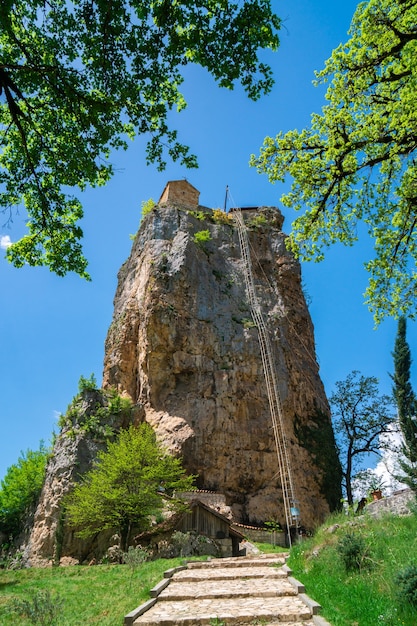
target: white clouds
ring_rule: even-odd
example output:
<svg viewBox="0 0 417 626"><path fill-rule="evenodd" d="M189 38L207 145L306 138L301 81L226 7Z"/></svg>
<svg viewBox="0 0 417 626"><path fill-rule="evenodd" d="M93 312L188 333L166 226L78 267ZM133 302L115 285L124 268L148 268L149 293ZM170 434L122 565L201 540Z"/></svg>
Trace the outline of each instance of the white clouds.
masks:
<svg viewBox="0 0 417 626"><path fill-rule="evenodd" d="M0 249L6 250L12 243L10 239L10 236L6 235L0 235Z"/></svg>
<svg viewBox="0 0 417 626"><path fill-rule="evenodd" d="M381 487L383 496L388 496L398 490L406 488L406 485L400 482L397 478L403 474L398 461L401 456L401 450L403 443L403 438L399 428L398 424L393 424L389 431L380 437L380 451L381 457L375 467L363 469L354 479L352 483L355 501L359 501L362 497L366 497L373 488Z"/></svg>
<svg viewBox="0 0 417 626"><path fill-rule="evenodd" d="M401 450L403 443L402 433L398 431L398 427L394 426L389 433L381 436L380 441L381 446L384 450L381 459L376 466L374 471L376 475L384 481L384 495L390 495L392 492L406 487L407 486L400 482L394 477L401 476L402 472L398 463L398 459L401 454Z"/></svg>

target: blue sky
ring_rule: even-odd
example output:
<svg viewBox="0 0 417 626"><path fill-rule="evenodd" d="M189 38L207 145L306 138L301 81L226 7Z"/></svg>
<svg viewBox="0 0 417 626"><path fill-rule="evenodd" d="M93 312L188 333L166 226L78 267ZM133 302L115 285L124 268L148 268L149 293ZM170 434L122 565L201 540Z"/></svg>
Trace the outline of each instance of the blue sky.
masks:
<svg viewBox="0 0 417 626"><path fill-rule="evenodd" d="M231 92L220 90L205 72L197 68L188 68L183 89L189 107L184 112L172 115L172 125L178 128L182 140L189 143L198 156L200 169L190 171L171 163L163 174L145 165L145 139L137 139L127 152L111 155L117 173L105 188L85 191L81 196L85 211L83 223L85 251L93 280L89 284L73 274L61 279L44 268L15 269L0 257L1 302L0 307L0 479L11 464L15 463L21 451L37 448L41 439L49 441L59 413L64 412L77 390L80 375L89 376L92 372L101 383L106 332L111 321L118 270L129 254L131 245L129 234L136 232L140 219L141 200L158 199L167 181L186 177L200 192L201 205L222 208L227 184L237 206L264 205L280 206L279 199L284 188L270 183L248 166L250 154L258 152L265 136L308 125L312 111L319 111L323 103L323 89L313 87L314 70L321 69L331 50L344 40L356 5L354 0L282 0L272 4L284 21L279 51L265 56L274 69L276 83L272 93L256 103L250 102L239 87ZM315 328L316 346L322 379L330 396L335 384L354 369L379 378L382 392L389 393L392 386L388 374L393 369L391 356L397 324L394 320L385 321L376 331L371 315L363 304L363 294L368 280L362 266L370 253L368 242L364 242L350 250L339 246L329 251L326 261L320 264L303 264L303 279L311 301L310 310ZM7 236L14 242L24 231L24 213L23 209L8 229L0 223L0 243ZM413 354L417 354L416 325L408 323L408 339ZM284 208L284 230L288 232L295 214Z"/></svg>

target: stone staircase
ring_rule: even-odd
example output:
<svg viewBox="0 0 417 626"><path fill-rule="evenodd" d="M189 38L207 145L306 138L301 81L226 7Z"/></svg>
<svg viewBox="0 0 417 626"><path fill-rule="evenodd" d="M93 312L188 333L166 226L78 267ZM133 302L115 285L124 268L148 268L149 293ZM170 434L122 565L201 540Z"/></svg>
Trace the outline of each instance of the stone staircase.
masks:
<svg viewBox="0 0 417 626"><path fill-rule="evenodd" d="M239 557L218 559L202 562L191 562L186 565L165 572L164 579L151 590L151 599L125 616L125 626L195 626L251 625L268 626L278 624L282 626L331 626L317 614L321 607L306 595L303 585L291 577L291 571L285 564L285 555L258 555L254 557Z"/></svg>

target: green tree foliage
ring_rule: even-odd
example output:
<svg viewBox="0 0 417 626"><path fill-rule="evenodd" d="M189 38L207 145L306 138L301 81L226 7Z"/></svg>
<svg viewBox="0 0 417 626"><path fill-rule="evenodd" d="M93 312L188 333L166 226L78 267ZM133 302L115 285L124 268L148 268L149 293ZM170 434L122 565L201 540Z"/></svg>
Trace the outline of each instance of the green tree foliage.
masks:
<svg viewBox="0 0 417 626"><path fill-rule="evenodd" d="M132 426L128 429L121 432L117 442L109 443L107 452L99 452L96 464L75 487L67 502L67 518L70 524L77 529L77 536L88 537L106 529L118 529L121 539L121 549L126 551L128 546L132 529L143 530L149 527L150 517L161 511L164 503L163 494L172 495L174 490L188 490L192 488L193 477L186 476L180 460L166 453L157 442L152 428L144 422L137 428ZM181 502L171 499L169 504L175 508L181 506Z"/></svg>
<svg viewBox="0 0 417 626"><path fill-rule="evenodd" d="M0 4L0 121L0 206L12 217L13 207L24 204L28 215L28 234L8 248L7 256L14 265L47 265L60 276L72 270L88 278L80 241L82 234L79 221L83 214L80 201L67 190L105 184L114 172L108 158L112 149L126 149L128 139L144 134L148 137L147 160L164 169L166 156L190 167L196 167L196 159L177 138L177 132L169 127L167 119L170 109L182 110L186 105L180 90L184 65L192 63L205 67L222 87L231 88L239 80L250 98L255 99L270 90L273 82L270 67L258 59L259 50L278 47L279 18L271 11L270 0L246 0L238 3L221 0L199 0L192 2L174 2L166 0L3 0Z"/></svg>
<svg viewBox="0 0 417 626"><path fill-rule="evenodd" d="M406 338L406 317L400 317L398 324L398 329L394 347L393 357L394 361L394 373L392 377L394 383L393 388L393 394L397 406L399 423L404 440L402 451L404 459L399 460L400 467L406 476L397 477L417 493L417 401L410 382L411 354Z"/></svg>
<svg viewBox="0 0 417 626"><path fill-rule="evenodd" d="M392 428L396 421L396 417L392 410L393 406L393 399L386 395L378 396L378 379L374 377L365 377L355 370L347 376L345 380L336 382L336 390L329 399L332 410L333 425L336 436L336 442L342 467L343 483L348 504L353 504L352 478L359 462L366 455L372 453L380 455L382 443L379 436L392 431Z"/></svg>
<svg viewBox="0 0 417 626"><path fill-rule="evenodd" d="M17 537L22 530L29 507L36 504L44 482L45 472L49 452L42 441L38 451L28 450L19 457L17 463L8 468L5 476L0 483L0 531L8 536Z"/></svg>
<svg viewBox="0 0 417 626"><path fill-rule="evenodd" d="M292 190L281 198L284 204L297 210L306 209L295 221L289 243L292 250L303 259L321 261L327 247L338 241L350 246L358 239L358 223L364 223L374 243L375 257L365 264L371 278L366 292L367 302L377 321L386 316L408 311L415 316L417 241L417 118L415 102L417 74L417 0L371 0L359 4L352 21L349 40L334 50L324 69L317 74L317 83L329 83L326 95L327 103L320 114L312 115L311 126L301 131L280 132L275 138L267 137L258 157L252 156L251 162L259 171L268 175L271 182L282 181L289 174L293 179Z"/></svg>

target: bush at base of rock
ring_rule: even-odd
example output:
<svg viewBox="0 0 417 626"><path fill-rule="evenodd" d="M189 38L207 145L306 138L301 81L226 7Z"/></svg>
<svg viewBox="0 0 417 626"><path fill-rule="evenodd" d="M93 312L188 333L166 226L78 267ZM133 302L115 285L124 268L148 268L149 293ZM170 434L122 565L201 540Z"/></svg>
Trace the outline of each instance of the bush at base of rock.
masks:
<svg viewBox="0 0 417 626"><path fill-rule="evenodd" d="M167 558L195 556L201 556L206 555L218 557L221 553L219 547L214 540L192 531L185 533L179 531L175 531L172 536L153 543L149 547L150 558Z"/></svg>

